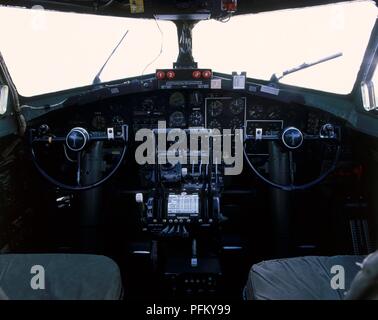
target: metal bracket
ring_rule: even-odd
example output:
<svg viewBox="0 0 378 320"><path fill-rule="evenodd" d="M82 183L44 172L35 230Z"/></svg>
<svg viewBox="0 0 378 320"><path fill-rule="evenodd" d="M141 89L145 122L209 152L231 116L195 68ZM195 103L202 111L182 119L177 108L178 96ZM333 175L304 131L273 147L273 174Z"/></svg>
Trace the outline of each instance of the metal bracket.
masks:
<svg viewBox="0 0 378 320"><path fill-rule="evenodd" d="M258 140L262 140L263 133L263 129L261 128L256 128L255 134L255 138L256 142Z"/></svg>
<svg viewBox="0 0 378 320"><path fill-rule="evenodd" d="M108 140L114 140L114 128L107 128L107 136Z"/></svg>

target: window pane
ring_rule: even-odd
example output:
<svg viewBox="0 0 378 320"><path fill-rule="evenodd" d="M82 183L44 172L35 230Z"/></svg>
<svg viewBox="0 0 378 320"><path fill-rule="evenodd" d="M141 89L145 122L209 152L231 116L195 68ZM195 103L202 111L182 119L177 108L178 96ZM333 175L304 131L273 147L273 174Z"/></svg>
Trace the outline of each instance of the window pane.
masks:
<svg viewBox="0 0 378 320"><path fill-rule="evenodd" d="M378 66L376 66L375 71L372 78L373 87L375 99L375 107L378 107Z"/></svg>
<svg viewBox="0 0 378 320"><path fill-rule="evenodd" d="M154 72L157 67L171 67L178 54L177 33L175 25L171 22L139 19L110 17L40 10L0 7L0 48L19 93L28 96L67 89L91 84L93 79L126 30L130 31L106 67L101 77L102 82Z"/></svg>
<svg viewBox="0 0 378 320"><path fill-rule="evenodd" d="M371 0L345 3L290 10L286 10L232 17L228 22L223 23L219 21L212 20L200 22L193 30L193 45L194 57L201 67L211 68L215 71L227 73L246 71L248 77L267 80L275 73L280 73L303 63L316 61L322 58L340 52L344 53L341 57L286 76L281 82L297 86L344 94L349 93L353 88L377 15L377 8Z"/></svg>

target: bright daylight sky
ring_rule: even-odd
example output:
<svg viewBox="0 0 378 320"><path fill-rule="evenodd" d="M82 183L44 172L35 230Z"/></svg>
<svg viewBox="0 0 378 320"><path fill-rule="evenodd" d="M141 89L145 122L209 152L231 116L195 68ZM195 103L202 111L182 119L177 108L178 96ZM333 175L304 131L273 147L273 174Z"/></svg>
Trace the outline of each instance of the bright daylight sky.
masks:
<svg viewBox="0 0 378 320"><path fill-rule="evenodd" d="M286 77L281 81L294 85L345 94L350 92L355 81L377 14L375 3L367 1L353 3L323 6L303 9L271 12L231 18L230 22L222 23L214 20L201 22L193 29L193 54L200 67L211 68L217 72L247 71L247 75L254 78L269 79L272 73L281 72L305 62L310 62L341 51L344 55L340 58ZM165 21L158 21L162 34L154 20L147 20L96 16L55 12L43 10L30 10L0 7L0 48L20 94L28 96L66 89L90 84L97 72L125 31L130 30L124 41L102 74L101 81L106 81L139 75L148 66L144 73L153 73L157 67L169 68L176 59L178 51L176 29L173 23ZM163 53L159 55L163 43Z"/></svg>

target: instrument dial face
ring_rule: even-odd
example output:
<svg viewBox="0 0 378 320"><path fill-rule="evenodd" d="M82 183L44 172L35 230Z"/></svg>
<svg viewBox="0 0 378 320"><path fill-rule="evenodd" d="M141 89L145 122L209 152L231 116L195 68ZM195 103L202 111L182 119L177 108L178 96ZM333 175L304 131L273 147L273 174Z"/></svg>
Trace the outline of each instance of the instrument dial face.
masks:
<svg viewBox="0 0 378 320"><path fill-rule="evenodd" d="M214 119L211 121L210 122L208 126L208 128L213 129L215 129L222 130L222 126L220 122L218 120Z"/></svg>
<svg viewBox="0 0 378 320"><path fill-rule="evenodd" d="M152 112L154 108L154 101L151 99L145 99L144 101L143 99L142 106L142 110L148 112Z"/></svg>
<svg viewBox="0 0 378 320"><path fill-rule="evenodd" d="M253 119L261 119L263 118L264 108L262 105L254 105L250 107L248 111L248 118Z"/></svg>
<svg viewBox="0 0 378 320"><path fill-rule="evenodd" d="M203 116L201 112L199 111L195 111L190 115L189 120L189 122L191 126L196 127L203 126Z"/></svg>
<svg viewBox="0 0 378 320"><path fill-rule="evenodd" d="M185 96L180 92L174 92L169 98L169 106L174 107L184 107L185 105Z"/></svg>
<svg viewBox="0 0 378 320"><path fill-rule="evenodd" d="M219 100L214 100L216 101L211 101L209 105L209 110L210 114L212 117L216 117L222 114L223 110L223 103Z"/></svg>
<svg viewBox="0 0 378 320"><path fill-rule="evenodd" d="M237 115L243 112L245 104L245 100L241 98L237 98L239 99L233 99L230 105L230 109L232 114Z"/></svg>
<svg viewBox="0 0 378 320"><path fill-rule="evenodd" d="M197 91L194 91L190 96L190 105L196 107L197 107L201 106L203 101L203 97L201 93Z"/></svg>
<svg viewBox="0 0 378 320"><path fill-rule="evenodd" d="M97 130L104 130L106 127L106 121L105 117L100 114L98 114L94 116L91 122L93 128Z"/></svg>
<svg viewBox="0 0 378 320"><path fill-rule="evenodd" d="M243 121L241 119L237 118L233 118L230 122L228 127L232 130L239 129L243 128Z"/></svg>
<svg viewBox="0 0 378 320"><path fill-rule="evenodd" d="M272 107L268 109L267 118L267 119L272 120L277 120L281 118L280 112L278 108L276 107Z"/></svg>
<svg viewBox="0 0 378 320"><path fill-rule="evenodd" d="M115 115L112 119L112 124L115 125L122 125L124 124L124 120L121 116L117 115Z"/></svg>
<svg viewBox="0 0 378 320"><path fill-rule="evenodd" d="M185 126L185 117L182 111L176 111L172 113L169 118L169 126L173 128L177 128Z"/></svg>

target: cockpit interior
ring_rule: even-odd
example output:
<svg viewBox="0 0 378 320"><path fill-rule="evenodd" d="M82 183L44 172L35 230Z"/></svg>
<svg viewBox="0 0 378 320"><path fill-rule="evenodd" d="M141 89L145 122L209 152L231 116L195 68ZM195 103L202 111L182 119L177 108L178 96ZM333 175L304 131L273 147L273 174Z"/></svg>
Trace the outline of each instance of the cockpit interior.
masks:
<svg viewBox="0 0 378 320"><path fill-rule="evenodd" d="M120 0L22 1L0 1L0 11L13 10L25 12L57 12L69 22L69 15L78 16L84 21L90 17L136 21L140 24L171 22L176 31L177 58L166 65L152 66L153 71L108 81L101 80L117 51L132 35L132 27L105 52L110 53L94 72L92 83L29 95L21 95L21 75L38 84L38 76L16 67L27 62L18 61L0 37L0 299L122 299L126 300L161 299L305 300L310 299L377 299L378 240L378 79L376 70L378 53L377 1L268 1L220 0L130 1ZM255 45L262 49L271 39L249 44L249 33L264 33L264 28L249 31L243 23L277 12L288 14L320 8L337 15L339 7L345 24L352 23L343 7L363 5L372 13L368 33L353 35L365 40L349 92L322 89L328 78L343 81L343 72L356 51L332 52L323 56L309 48L309 56L317 59L290 65L265 79L252 73L270 62L251 59ZM206 23L219 22L222 29L239 18L243 35L233 34L246 50L242 55L235 47L217 51L209 58L194 47L198 37L203 37ZM33 282L35 264L43 269L47 287L38 291L41 281ZM46 85L64 76L56 73L52 63ZM339 273L334 266L344 268L346 280L333 282ZM229 72L213 67L223 63L237 66ZM239 55L250 61L251 66L239 67ZM331 66L339 64L340 75L334 76ZM223 30L213 34L211 27L207 37L221 37ZM311 79L298 85L296 75ZM103 47L101 34L97 34L97 47ZM281 47L276 46L275 57L280 61ZM134 60L143 59L144 52L137 51ZM353 36L348 33L345 42L351 44ZM229 47L226 35L220 46ZM17 27L6 30L9 35L9 40ZM311 86L310 80L318 81L321 87ZM204 60L215 65L204 65L200 58L204 55ZM77 64L77 78L83 72ZM154 41L147 36L139 42ZM281 28L278 21L271 29ZM306 38L316 35L304 32ZM43 61L51 63L47 54Z"/></svg>

